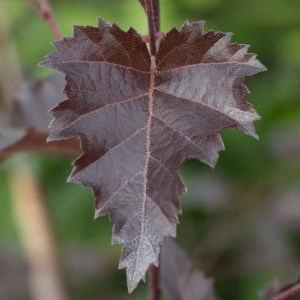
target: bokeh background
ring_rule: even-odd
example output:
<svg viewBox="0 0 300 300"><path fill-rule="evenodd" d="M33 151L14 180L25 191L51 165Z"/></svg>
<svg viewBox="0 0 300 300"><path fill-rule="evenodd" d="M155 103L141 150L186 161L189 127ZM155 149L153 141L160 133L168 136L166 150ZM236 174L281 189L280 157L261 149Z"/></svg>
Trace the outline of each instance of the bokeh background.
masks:
<svg viewBox="0 0 300 300"><path fill-rule="evenodd" d="M195 263L206 275L215 279L215 286L220 299L229 300L259 300L259 292L275 278L285 282L299 275L300 271L300 55L300 0L161 0L161 15L162 31L166 32L174 26L179 28L185 20L206 20L206 30L213 29L219 31L234 32L233 42L251 44L251 52L257 53L260 60L268 67L269 71L245 80L251 92L249 99L263 119L255 123L260 142L231 128L222 133L226 148L214 170L203 164L193 160L187 161L180 170L189 192L182 196L183 213L180 217L177 241ZM70 299L146 299L147 286L142 283L132 295L127 295L125 272L117 269L120 252L120 246L111 246L111 235L112 227L106 216L93 221L93 198L91 190L65 182L71 170L71 162L75 157L63 155L28 154L13 156L0 165L0 300L33 299L32 288L33 269L35 254L28 262L30 256L22 223L29 219L31 226L40 226L26 211L16 207L14 189L19 189L25 203L32 201L23 189L29 175L33 177L40 190L40 198L47 214L48 226L45 231L51 235L56 259L59 263L60 285ZM37 65L53 47L49 44L54 38L47 26L35 12L22 0L0 0L2 13L10 24L9 44L15 48L24 79L46 77L51 73ZM142 35L147 33L145 15L137 0L52 0L55 17L64 36L72 36L72 24L96 25L98 17L117 23L124 29L134 26ZM31 175L17 174L16 168L24 163L31 168ZM45 237L34 236L35 244L42 244ZM46 285L44 292L48 294Z"/></svg>

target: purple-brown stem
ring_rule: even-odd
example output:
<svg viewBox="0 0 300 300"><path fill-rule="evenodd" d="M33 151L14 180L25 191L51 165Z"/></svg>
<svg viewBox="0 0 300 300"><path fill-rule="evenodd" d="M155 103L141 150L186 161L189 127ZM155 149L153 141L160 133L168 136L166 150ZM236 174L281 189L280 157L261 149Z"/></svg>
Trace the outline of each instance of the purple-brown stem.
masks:
<svg viewBox="0 0 300 300"><path fill-rule="evenodd" d="M159 281L159 268L153 265L152 264L149 268L148 272L149 278L149 284L148 282L149 288L149 300L160 300L161 298L161 293Z"/></svg>
<svg viewBox="0 0 300 300"><path fill-rule="evenodd" d="M155 28L156 32L159 32L160 30L160 5L159 0L153 0L153 4L154 18Z"/></svg>
<svg viewBox="0 0 300 300"><path fill-rule="evenodd" d="M40 14L40 10L39 7L34 1L30 0L24 0L27 4L31 6L36 12L36 13Z"/></svg>
<svg viewBox="0 0 300 300"><path fill-rule="evenodd" d="M148 27L150 43L150 51L152 56L156 56L156 29L155 22L153 5L153 1L151 0L145 0L145 7L148 23Z"/></svg>
<svg viewBox="0 0 300 300"><path fill-rule="evenodd" d="M160 30L160 5L159 0L152 0L154 16L154 20L156 32L159 32ZM139 1L146 12L145 1L146 0L139 0Z"/></svg>
<svg viewBox="0 0 300 300"><path fill-rule="evenodd" d="M26 2L46 21L49 27L57 40L63 39L62 38L62 34L61 34L55 19L53 15L52 10L50 4L48 0L40 0L40 6L39 6L34 2L31 0L23 0Z"/></svg>
<svg viewBox="0 0 300 300"><path fill-rule="evenodd" d="M282 292L275 296L276 297L271 298L271 300L284 300L295 299L292 297L299 296L300 294L300 283Z"/></svg>

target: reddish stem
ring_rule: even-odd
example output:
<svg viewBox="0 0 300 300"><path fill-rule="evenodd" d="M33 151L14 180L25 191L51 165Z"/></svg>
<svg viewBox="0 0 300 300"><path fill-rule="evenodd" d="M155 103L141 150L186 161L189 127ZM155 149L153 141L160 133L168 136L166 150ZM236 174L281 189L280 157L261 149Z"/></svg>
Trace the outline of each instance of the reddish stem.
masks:
<svg viewBox="0 0 300 300"><path fill-rule="evenodd" d="M159 282L159 268L153 265L152 264L149 268L148 272L149 276L149 300L160 300L161 298L161 292Z"/></svg>
<svg viewBox="0 0 300 300"><path fill-rule="evenodd" d="M57 40L63 39L62 38L62 34L61 34L55 19L52 12L50 4L48 0L40 0L40 6L39 6L31 0L23 0L26 2L46 21L49 27Z"/></svg>
<svg viewBox="0 0 300 300"><path fill-rule="evenodd" d="M156 29L154 15L153 5L152 0L145 0L145 8L148 21L148 25L150 44L150 48L151 54L152 56L156 56Z"/></svg>
<svg viewBox="0 0 300 300"><path fill-rule="evenodd" d="M82 153L81 152L80 143L78 139L74 138L66 140L60 140L47 143L48 133L32 128L27 129L27 134L23 138L0 151L0 162L10 156L16 153L23 152L55 153L78 154Z"/></svg>
<svg viewBox="0 0 300 300"><path fill-rule="evenodd" d="M54 18L50 5L49 1L47 0L41 0L41 14L44 19L48 24L53 33L57 40L63 39L62 38L62 34L61 34L55 19Z"/></svg>
<svg viewBox="0 0 300 300"><path fill-rule="evenodd" d="M40 14L40 9L38 5L34 2L31 0L24 0L27 4L31 6L36 12L36 13Z"/></svg>
<svg viewBox="0 0 300 300"><path fill-rule="evenodd" d="M273 300L288 300L297 295L300 295L300 283L296 285L285 291L284 291L278 295L270 299Z"/></svg>
<svg viewBox="0 0 300 300"><path fill-rule="evenodd" d="M159 32L160 30L160 5L159 0L153 0L153 4L154 16L154 20L156 32Z"/></svg>

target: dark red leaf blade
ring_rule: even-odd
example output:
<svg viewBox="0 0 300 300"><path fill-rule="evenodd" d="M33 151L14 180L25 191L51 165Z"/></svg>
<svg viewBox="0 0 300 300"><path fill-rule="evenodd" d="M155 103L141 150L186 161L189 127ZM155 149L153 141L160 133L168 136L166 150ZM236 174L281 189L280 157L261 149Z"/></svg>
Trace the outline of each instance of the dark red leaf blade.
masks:
<svg viewBox="0 0 300 300"><path fill-rule="evenodd" d="M107 214L114 223L113 243L123 244L123 252L119 267L126 267L129 292L133 290L144 276L150 264L158 264L159 248L165 236L175 236L180 208L178 197L185 189L178 173L181 163L188 158L196 158L212 166L216 163L219 151L223 149L223 144L218 132L224 128L235 127L256 137L252 123L260 117L246 101L248 91L243 84L244 77L263 71L265 67L252 55L247 53L247 46L229 44L229 34L210 32L203 34L203 22L186 23L180 31L173 28L162 41L156 59L150 57L146 44L142 42L141 36L132 28L125 32L116 25L101 21L99 27L74 26L74 37L55 42L56 51L51 53L48 58L42 65L65 73L67 83L65 91L69 99L59 104L52 112L54 119L51 125L49 140L65 139L74 136L80 136L84 153L76 162L69 180L93 188L96 201L96 217Z"/></svg>
<svg viewBox="0 0 300 300"><path fill-rule="evenodd" d="M184 252L177 246L175 242L170 239L166 239L162 248L160 267L160 284L162 289L167 292L171 300L188 300L192 299L203 300L216 300L217 298L214 291L213 284L213 280L205 278L204 274L195 267Z"/></svg>

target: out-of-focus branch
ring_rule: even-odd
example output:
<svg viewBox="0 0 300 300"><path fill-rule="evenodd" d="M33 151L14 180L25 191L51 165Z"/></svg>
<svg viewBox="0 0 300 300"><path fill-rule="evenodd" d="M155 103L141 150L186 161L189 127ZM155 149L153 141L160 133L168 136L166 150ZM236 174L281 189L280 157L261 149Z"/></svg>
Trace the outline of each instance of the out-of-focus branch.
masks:
<svg viewBox="0 0 300 300"><path fill-rule="evenodd" d="M66 298L59 274L60 273L57 265L55 249L50 227L48 222L46 210L43 204L42 196L35 178L28 162L22 158L17 163L18 167L13 169L9 176L9 180L15 219L19 231L25 257L30 270L28 278L31 291L32 300L65 300Z"/></svg>
<svg viewBox="0 0 300 300"><path fill-rule="evenodd" d="M82 152L80 148L80 143L79 139L75 138L64 140L54 141L46 143L48 133L42 132L33 128L28 130L26 135L22 139L11 145L6 148L0 150L0 161L14 154L22 152L31 152L50 153L79 154Z"/></svg>
<svg viewBox="0 0 300 300"><path fill-rule="evenodd" d="M292 297L298 296L299 298L300 294L300 283L297 284L292 286L286 290L283 291L277 295L271 298L270 300L288 300L297 299Z"/></svg>
<svg viewBox="0 0 300 300"><path fill-rule="evenodd" d="M43 205L43 200L37 183L34 174L30 168L28 161L23 158L11 167L8 175L8 179L11 189L13 212L20 235L21 245L29 267L28 274L30 287L31 299L36 300L66 300L64 288L60 279L60 274L55 251L55 245L52 236L52 232L46 215L46 211ZM4 102L9 103L14 97L14 93L20 90L22 83L22 77L20 67L14 49L10 44L9 35L9 23L6 17L5 7L3 1L0 1L0 35L1 39L0 44L0 57L1 63L5 63L5 67L0 68L0 88ZM32 147L36 146L33 142ZM46 137L44 134L44 141Z"/></svg>
<svg viewBox="0 0 300 300"><path fill-rule="evenodd" d="M160 272L158 267L151 265L149 268L148 272L149 278L149 288L148 286L149 292L149 300L160 300L161 298L160 282L159 275Z"/></svg>
<svg viewBox="0 0 300 300"><path fill-rule="evenodd" d="M40 5L38 5L34 2L31 0L23 0L27 3L46 21L49 27L53 33L56 39L58 40L62 39L62 35L60 31L56 21L53 15L53 13L50 4L48 0L40 0Z"/></svg>
<svg viewBox="0 0 300 300"><path fill-rule="evenodd" d="M40 9L38 5L37 6L37 2L36 4L33 0L24 0L27 4L31 6L39 15L40 13Z"/></svg>

